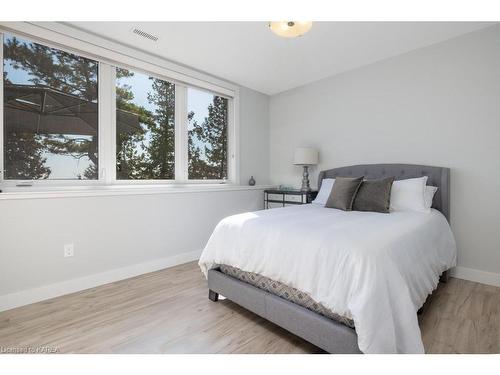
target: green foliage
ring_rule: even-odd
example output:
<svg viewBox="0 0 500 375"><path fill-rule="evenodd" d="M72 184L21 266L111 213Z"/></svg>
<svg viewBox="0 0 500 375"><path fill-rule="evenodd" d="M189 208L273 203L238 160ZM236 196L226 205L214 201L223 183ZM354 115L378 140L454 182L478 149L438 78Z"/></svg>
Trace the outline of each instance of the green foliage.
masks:
<svg viewBox="0 0 500 375"><path fill-rule="evenodd" d="M150 137L147 149L150 160L147 171L151 178L168 179L175 179L175 173L174 167L175 161L175 120L174 116L175 110L175 85L168 82L157 79L153 79L153 92L148 93L148 101L155 104L154 125L149 127Z"/></svg>
<svg viewBox="0 0 500 375"><path fill-rule="evenodd" d="M152 112L132 102L134 98L131 88L125 85L117 87L117 108L126 112L137 115L140 128L132 131L118 125L117 134L117 179L175 179L175 173L174 167L175 161L175 85L162 80L150 77L152 81L152 91L147 94L148 102L154 105L154 111ZM120 68L120 77L131 77L134 73Z"/></svg>
<svg viewBox="0 0 500 375"><path fill-rule="evenodd" d="M7 167L5 171L5 178L10 179L29 180L35 178L47 178L51 172L50 169L44 166L46 158L43 157L44 146L40 136L32 133L17 133L6 133L6 137L4 141L4 150L5 160L4 162Z"/></svg>
<svg viewBox="0 0 500 375"><path fill-rule="evenodd" d="M10 63L13 69L25 71L29 76L29 81L36 86L45 86L73 96L92 103L96 103L98 95L98 83L97 78L98 66L97 62L72 54L35 43L20 40L15 37L5 38L4 45L4 59ZM9 129L9 124L5 123L5 134L7 142L13 146L5 149L6 178L13 178L32 179L48 179L52 171L45 164L48 158L40 156L46 153L71 156L76 159L86 157L92 162L84 174L84 178L97 179L97 133L91 137L83 137L78 140L64 134L52 134L30 133L24 132L21 136L16 129ZM4 75L4 84L12 84L10 78L5 70ZM97 125L97 111L93 114ZM48 115L41 112L40 116ZM19 136L18 142L14 139ZM7 101L4 106L8 108Z"/></svg>
<svg viewBox="0 0 500 375"><path fill-rule="evenodd" d="M194 118L194 112L188 113L188 119L192 124L192 128L189 132L188 150L189 156L189 163L188 170L190 179L227 179L227 162L228 158L227 147L227 126L228 100L219 96L214 96L213 101L208 108L208 115L201 124L192 119ZM201 142L204 146L199 146Z"/></svg>
<svg viewBox="0 0 500 375"><path fill-rule="evenodd" d="M15 37L5 39L4 46L4 59L9 60L15 69L22 69L28 71L31 77L30 80L34 85L44 85L78 97L87 101L96 102L98 95L97 75L98 67L98 63L80 56L31 42L21 41Z"/></svg>
<svg viewBox="0 0 500 375"><path fill-rule="evenodd" d="M116 149L118 179L175 179L175 84L151 77L152 89L146 97L153 110L134 103L134 93L129 85L116 85L117 122ZM97 62L56 49L10 37L5 39L4 48L4 58L13 68L22 70L29 75L29 81L35 86L45 86L73 96L90 103L96 103L98 97ZM65 134L21 133L6 126L5 137L6 141L5 152L6 177L16 179L48 179L52 171L45 165L47 160L44 154L71 156L76 159L88 158L90 162L89 166L79 178L90 179L98 179L98 139L96 134L91 137ZM189 172L189 179L227 179L227 124L228 100L215 95L208 109L208 115L200 124L194 121L194 113L188 114L188 120L192 126L188 136ZM116 68L117 83L122 78L132 77L134 73L126 69ZM4 72L5 84L11 84L10 77ZM128 124L126 120L135 119L138 124ZM97 112L94 119L97 125Z"/></svg>

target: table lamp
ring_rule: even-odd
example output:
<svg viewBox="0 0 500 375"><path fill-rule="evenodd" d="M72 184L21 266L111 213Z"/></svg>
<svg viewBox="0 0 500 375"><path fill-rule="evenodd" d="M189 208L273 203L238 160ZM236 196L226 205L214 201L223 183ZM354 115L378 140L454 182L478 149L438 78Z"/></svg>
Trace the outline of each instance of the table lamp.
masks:
<svg viewBox="0 0 500 375"><path fill-rule="evenodd" d="M303 175L302 182L301 191L305 191L307 192L311 190L309 182L309 177L308 168L310 165L314 165L318 164L318 153L317 149L306 147L295 148L293 165L299 165L303 166Z"/></svg>

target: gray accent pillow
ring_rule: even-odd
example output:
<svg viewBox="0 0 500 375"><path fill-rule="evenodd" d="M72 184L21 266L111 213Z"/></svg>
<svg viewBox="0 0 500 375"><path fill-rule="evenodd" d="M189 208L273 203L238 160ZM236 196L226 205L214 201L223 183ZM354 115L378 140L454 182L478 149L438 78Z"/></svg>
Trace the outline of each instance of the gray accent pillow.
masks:
<svg viewBox="0 0 500 375"><path fill-rule="evenodd" d="M330 208L335 208L340 209L346 211L351 211L354 200L357 192L363 180L363 177L353 178L337 177L333 186L332 190L325 206L325 207Z"/></svg>
<svg viewBox="0 0 500 375"><path fill-rule="evenodd" d="M356 211L367 211L383 213L389 213L391 191L393 182L395 178L390 176L389 178L369 180L364 180L360 186L354 201L352 209Z"/></svg>

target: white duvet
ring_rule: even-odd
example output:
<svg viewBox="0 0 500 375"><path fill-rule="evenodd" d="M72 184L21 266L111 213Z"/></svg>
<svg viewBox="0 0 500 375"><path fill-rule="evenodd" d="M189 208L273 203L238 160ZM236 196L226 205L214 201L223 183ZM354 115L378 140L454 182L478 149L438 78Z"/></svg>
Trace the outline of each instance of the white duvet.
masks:
<svg viewBox="0 0 500 375"><path fill-rule="evenodd" d="M456 264L456 246L451 230L444 216L434 209L430 213L408 212L394 212L387 214L364 212L346 212L311 204L239 214L225 218L217 225L200 258L199 265L204 273L219 264L234 266L245 271L257 273L301 290L334 312L354 320L360 350L365 353L424 353L416 312L427 297L437 286L440 274Z"/></svg>

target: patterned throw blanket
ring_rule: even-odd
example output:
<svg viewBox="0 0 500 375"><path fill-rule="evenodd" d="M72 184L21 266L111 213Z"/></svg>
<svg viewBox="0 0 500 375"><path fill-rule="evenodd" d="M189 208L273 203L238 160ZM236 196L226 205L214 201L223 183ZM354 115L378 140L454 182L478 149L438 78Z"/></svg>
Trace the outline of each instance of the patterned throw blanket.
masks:
<svg viewBox="0 0 500 375"><path fill-rule="evenodd" d="M341 323L351 328L354 328L354 323L352 319L347 318L335 313L321 304L312 299L308 294L289 286L256 273L243 271L238 268L226 265L220 265L221 272L227 275L247 283L301 306L326 317Z"/></svg>

